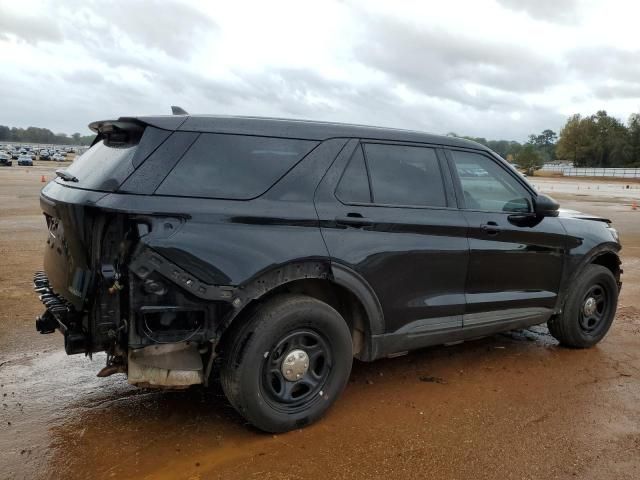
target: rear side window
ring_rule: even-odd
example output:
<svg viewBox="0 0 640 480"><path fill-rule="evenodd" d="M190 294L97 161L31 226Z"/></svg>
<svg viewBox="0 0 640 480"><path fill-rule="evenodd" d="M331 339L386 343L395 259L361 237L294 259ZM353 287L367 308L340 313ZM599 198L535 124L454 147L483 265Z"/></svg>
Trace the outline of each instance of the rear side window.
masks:
<svg viewBox="0 0 640 480"><path fill-rule="evenodd" d="M415 206L446 207L446 200L443 181L435 150L427 147L417 147L400 145L364 144L365 154L370 176L373 201L378 204L385 204Z"/></svg>
<svg viewBox="0 0 640 480"><path fill-rule="evenodd" d="M336 192L336 196L342 201L346 203L371 203L371 197L368 177L361 146L357 147L338 185Z"/></svg>
<svg viewBox="0 0 640 480"><path fill-rule="evenodd" d="M155 194L195 197L235 199L249 199L259 196L267 190L316 146L319 142L292 139L219 134L201 134L191 147L156 190Z"/></svg>

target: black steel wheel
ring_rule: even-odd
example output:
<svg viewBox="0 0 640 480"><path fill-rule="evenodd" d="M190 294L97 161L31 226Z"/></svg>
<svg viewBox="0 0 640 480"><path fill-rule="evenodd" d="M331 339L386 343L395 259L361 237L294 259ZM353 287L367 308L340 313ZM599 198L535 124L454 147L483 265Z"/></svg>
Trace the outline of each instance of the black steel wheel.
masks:
<svg viewBox="0 0 640 480"><path fill-rule="evenodd" d="M350 330L341 315L329 305L308 296L288 294L277 296L260 305L227 332L223 341L222 362L220 376L223 389L233 407L253 425L267 432L282 432L306 426L321 417L337 398L346 385L350 374L353 356Z"/></svg>
<svg viewBox="0 0 640 480"><path fill-rule="evenodd" d="M605 287L599 284L593 284L584 295L579 314L579 322L582 329L586 332L592 332L598 328L601 323L607 320L611 305L608 299Z"/></svg>
<svg viewBox="0 0 640 480"><path fill-rule="evenodd" d="M585 348L595 345L606 335L614 319L617 306L618 294L618 287L616 279L611 271L605 267L591 264L587 266L574 283L565 303L563 312L548 322L550 332L562 345L577 348Z"/></svg>
<svg viewBox="0 0 640 480"><path fill-rule="evenodd" d="M288 412L294 412L308 407L309 403L318 400L331 370L333 361L331 348L328 342L321 333L311 329L297 329L284 336L271 350L262 367L262 382L261 387L266 399L272 403L273 407Z"/></svg>

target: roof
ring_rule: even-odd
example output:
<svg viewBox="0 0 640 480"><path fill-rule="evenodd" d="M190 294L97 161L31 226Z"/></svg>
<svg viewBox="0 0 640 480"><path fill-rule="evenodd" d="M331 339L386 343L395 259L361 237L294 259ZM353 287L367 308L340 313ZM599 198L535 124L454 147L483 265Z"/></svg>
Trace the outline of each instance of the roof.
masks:
<svg viewBox="0 0 640 480"><path fill-rule="evenodd" d="M315 140L321 141L331 138L357 138L394 141L427 143L487 150L485 146L472 141L460 138L409 130L329 122L261 117L200 115L160 115L156 116L122 117L117 122L138 121L159 128L169 130L269 136Z"/></svg>

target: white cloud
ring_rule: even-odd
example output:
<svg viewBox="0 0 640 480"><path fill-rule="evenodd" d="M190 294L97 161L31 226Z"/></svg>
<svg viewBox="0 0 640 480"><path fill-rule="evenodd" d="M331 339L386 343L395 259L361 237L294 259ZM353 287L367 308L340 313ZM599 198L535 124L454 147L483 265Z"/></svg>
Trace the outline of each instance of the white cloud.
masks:
<svg viewBox="0 0 640 480"><path fill-rule="evenodd" d="M146 113L167 113L169 105L177 104L194 113L207 113L288 116L372 124L520 140L547 127L558 131L567 115L604 109L623 119L640 109L640 50L635 23L640 13L640 5L634 1L560 0L454 0L443 2L363 0L302 2L293 0L266 2L239 0L232 2L132 1L0 1L0 124L15 126L44 126L56 131L86 131L86 124L96 119Z"/></svg>

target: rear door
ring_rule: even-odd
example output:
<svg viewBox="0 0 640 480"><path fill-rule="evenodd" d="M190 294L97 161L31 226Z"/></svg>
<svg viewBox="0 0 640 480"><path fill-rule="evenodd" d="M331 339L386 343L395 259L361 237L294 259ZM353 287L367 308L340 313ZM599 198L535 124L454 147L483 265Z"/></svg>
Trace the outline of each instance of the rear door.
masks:
<svg viewBox="0 0 640 480"><path fill-rule="evenodd" d="M518 173L488 154L476 151L450 149L448 153L460 207L469 225L470 260L466 288L466 299L467 305L464 321L465 327L478 327L513 321L545 322L555 308L563 268L565 248L565 232L558 219L553 217L537 218L533 215L533 198L535 194Z"/></svg>
<svg viewBox="0 0 640 480"><path fill-rule="evenodd" d="M361 275L374 290L382 306L387 333L399 332L426 337L431 333L461 328L464 309L464 288L468 258L468 244L466 236L466 221L455 205L451 179L444 165L444 156L437 148L426 145L412 145L353 140L347 145L319 186L316 196L316 206L321 222L322 233L333 261L349 267Z"/></svg>

